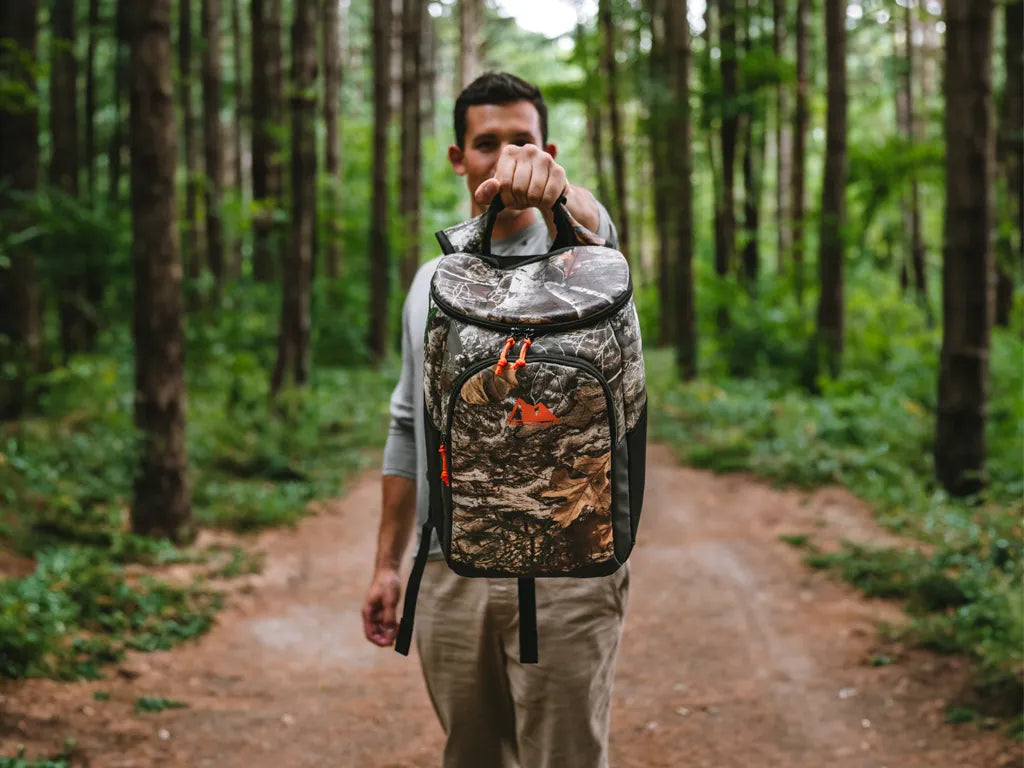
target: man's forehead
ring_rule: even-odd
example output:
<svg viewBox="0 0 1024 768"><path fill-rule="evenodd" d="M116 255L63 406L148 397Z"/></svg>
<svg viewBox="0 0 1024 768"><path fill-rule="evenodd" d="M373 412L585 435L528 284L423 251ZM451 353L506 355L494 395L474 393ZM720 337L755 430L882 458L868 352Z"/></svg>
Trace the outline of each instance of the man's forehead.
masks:
<svg viewBox="0 0 1024 768"><path fill-rule="evenodd" d="M527 133L541 139L541 126L539 113L531 102L523 100L502 104L491 104L473 105L468 108L466 114L466 132L468 137L484 134L492 134L501 135Z"/></svg>

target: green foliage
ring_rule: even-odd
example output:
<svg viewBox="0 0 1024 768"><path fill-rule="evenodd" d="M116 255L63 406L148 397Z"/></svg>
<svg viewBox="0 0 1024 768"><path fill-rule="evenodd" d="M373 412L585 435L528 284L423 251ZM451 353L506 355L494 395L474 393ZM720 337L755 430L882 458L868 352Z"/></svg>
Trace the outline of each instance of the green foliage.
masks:
<svg viewBox="0 0 1024 768"><path fill-rule="evenodd" d="M184 702L167 699L162 697L146 696L136 698L134 705L134 711L137 713L157 713L174 708L187 708L188 704Z"/></svg>
<svg viewBox="0 0 1024 768"><path fill-rule="evenodd" d="M64 756L59 756L53 759L48 759L32 760L25 758L25 752L23 747L15 758L4 757L0 756L0 768L70 768L70 763L66 760Z"/></svg>

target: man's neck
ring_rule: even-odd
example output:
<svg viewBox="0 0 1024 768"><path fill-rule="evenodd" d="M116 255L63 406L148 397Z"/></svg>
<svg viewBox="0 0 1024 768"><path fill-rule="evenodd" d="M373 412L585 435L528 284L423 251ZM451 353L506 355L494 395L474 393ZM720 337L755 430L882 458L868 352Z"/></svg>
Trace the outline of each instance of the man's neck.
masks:
<svg viewBox="0 0 1024 768"><path fill-rule="evenodd" d="M537 211L531 208L522 210L519 214L512 218L507 218L501 215L499 215L495 223L491 238L492 241L503 240L513 236L537 221Z"/></svg>

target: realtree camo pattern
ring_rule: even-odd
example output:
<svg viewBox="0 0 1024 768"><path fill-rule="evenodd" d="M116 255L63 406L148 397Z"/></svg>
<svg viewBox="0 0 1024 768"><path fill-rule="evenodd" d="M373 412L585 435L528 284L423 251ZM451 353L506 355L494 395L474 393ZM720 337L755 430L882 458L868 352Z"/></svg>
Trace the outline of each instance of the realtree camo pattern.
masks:
<svg viewBox="0 0 1024 768"><path fill-rule="evenodd" d="M540 362L518 369L507 366L499 377L491 365L469 378L462 387L455 407L450 438L452 509L452 560L482 569L498 570L511 574L559 574L613 557L611 505L611 437L605 392L599 381L586 371L570 365ZM532 406L541 401L559 419L530 422L530 413L522 414L520 399ZM508 424L510 415L524 420Z"/></svg>

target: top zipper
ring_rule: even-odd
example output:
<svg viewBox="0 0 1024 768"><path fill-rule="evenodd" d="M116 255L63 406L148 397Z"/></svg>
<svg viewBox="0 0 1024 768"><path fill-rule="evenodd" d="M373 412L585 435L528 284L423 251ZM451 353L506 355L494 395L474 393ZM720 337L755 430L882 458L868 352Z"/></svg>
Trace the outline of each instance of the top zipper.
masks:
<svg viewBox="0 0 1024 768"><path fill-rule="evenodd" d="M431 297L441 310L450 316L470 324L489 329L507 332L525 332L532 338L536 335L566 331L588 326L615 314L629 301L633 294L633 286L631 276L626 290L609 305L588 316L571 320L548 323L504 323L476 318L456 309L449 303L440 297L433 283L431 285Z"/></svg>

